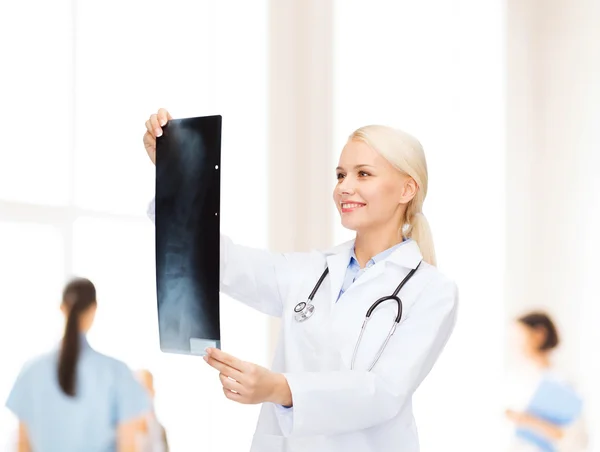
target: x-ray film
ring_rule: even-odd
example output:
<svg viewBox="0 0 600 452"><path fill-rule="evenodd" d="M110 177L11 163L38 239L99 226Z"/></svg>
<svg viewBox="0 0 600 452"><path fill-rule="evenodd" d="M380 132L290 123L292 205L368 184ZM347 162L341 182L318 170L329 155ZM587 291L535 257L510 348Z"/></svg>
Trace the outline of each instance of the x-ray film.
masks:
<svg viewBox="0 0 600 452"><path fill-rule="evenodd" d="M163 352L196 355L204 355L207 346L220 348L220 317L219 313L220 197L221 116L200 117L170 120L163 130L163 135L157 139L156 166L156 235L156 275L160 347Z"/></svg>

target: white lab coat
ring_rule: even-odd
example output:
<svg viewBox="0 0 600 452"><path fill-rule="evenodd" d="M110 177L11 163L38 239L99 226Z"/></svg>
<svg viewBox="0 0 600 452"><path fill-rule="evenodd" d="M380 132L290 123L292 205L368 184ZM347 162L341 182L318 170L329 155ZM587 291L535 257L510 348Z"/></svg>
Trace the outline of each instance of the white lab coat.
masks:
<svg viewBox="0 0 600 452"><path fill-rule="evenodd" d="M222 292L264 313L282 318L280 338L271 370L285 374L292 393L293 407L288 409L271 403L263 403L250 452L418 452L419 443L412 407L412 395L431 369L450 336L456 320L458 297L456 284L445 277L434 267L424 262L399 294L404 306L402 320L379 361L371 372L365 371L387 335L396 315L396 302L390 301L381 304L373 314L362 339L354 370L350 370L351 356L367 310L378 298L391 294L402 280L422 259L418 244L411 240L400 247L384 260L375 264L350 286L337 302L353 244L349 242L327 251L281 254L241 246L222 235L220 271ZM315 311L312 317L301 323L294 320L293 309L298 302L306 300L325 267L329 266L329 274L314 298Z"/></svg>

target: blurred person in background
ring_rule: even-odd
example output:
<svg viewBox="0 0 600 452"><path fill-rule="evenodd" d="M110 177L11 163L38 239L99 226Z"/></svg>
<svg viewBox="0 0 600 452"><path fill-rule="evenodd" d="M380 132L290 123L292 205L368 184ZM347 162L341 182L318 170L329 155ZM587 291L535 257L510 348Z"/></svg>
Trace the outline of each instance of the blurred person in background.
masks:
<svg viewBox="0 0 600 452"><path fill-rule="evenodd" d="M509 397L511 408L506 410L506 417L516 429L523 429L533 432L548 442L548 446L542 447L515 435L512 439L508 451L515 452L532 452L545 451L568 452L580 452L586 450L588 440L583 415L578 415L576 419L564 426L557 425L535 416L527 411L527 407L544 378L557 382L571 388L575 387L572 377L558 368L553 359L553 355L560 342L558 329L548 314L541 312L531 312L518 318L515 323L515 332L518 345L519 363L518 376L513 383Z"/></svg>
<svg viewBox="0 0 600 452"><path fill-rule="evenodd" d="M89 345L86 336L94 321L97 304L95 287L88 279L75 278L64 287L61 310L67 319L63 339L59 348L30 361L24 365L9 395L6 406L19 419L18 452L136 452L135 439L141 420L150 410L150 399L127 365L122 362L99 353Z"/></svg>
<svg viewBox="0 0 600 452"><path fill-rule="evenodd" d="M142 421L142 425L138 434L138 452L169 452L166 431L158 419L155 410L154 402L155 396L154 379L152 373L146 369L141 369L136 374L137 378L145 388L151 400L152 405L151 409Z"/></svg>

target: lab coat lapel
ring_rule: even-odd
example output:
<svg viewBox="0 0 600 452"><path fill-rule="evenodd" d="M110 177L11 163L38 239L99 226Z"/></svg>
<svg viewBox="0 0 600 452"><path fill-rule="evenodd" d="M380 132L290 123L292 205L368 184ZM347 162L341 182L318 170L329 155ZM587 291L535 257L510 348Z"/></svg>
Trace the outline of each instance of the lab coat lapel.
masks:
<svg viewBox="0 0 600 452"><path fill-rule="evenodd" d="M365 270L365 272L355 281L349 287L346 292L350 291L354 288L366 283L380 275L384 272L385 266L385 261L379 263L379 264Z"/></svg>
<svg viewBox="0 0 600 452"><path fill-rule="evenodd" d="M366 270L364 274L353 283L348 289L348 292L354 288L366 283L383 274L387 266L391 264L406 268L406 274L412 269L416 268L422 258L418 245L414 240L410 240L402 245L385 259L372 267Z"/></svg>
<svg viewBox="0 0 600 452"><path fill-rule="evenodd" d="M392 253L386 260L387 262L410 269L415 269L422 259L422 255L419 247L416 241L410 239Z"/></svg>
<svg viewBox="0 0 600 452"><path fill-rule="evenodd" d="M420 250L417 243L413 240L410 240L402 245L383 261L370 268L348 288L348 291L377 277L383 274L387 265L392 264L406 268L408 274L408 270L416 268L422 258ZM326 258L329 271L331 304L335 305L342 286L350 259L350 254L355 242L351 241L343 244L333 250Z"/></svg>
<svg viewBox="0 0 600 452"><path fill-rule="evenodd" d="M327 256L326 259L329 270L330 284L330 293L331 303L335 304L343 284L344 279L350 260L350 256L353 245L353 241L339 247L335 253Z"/></svg>

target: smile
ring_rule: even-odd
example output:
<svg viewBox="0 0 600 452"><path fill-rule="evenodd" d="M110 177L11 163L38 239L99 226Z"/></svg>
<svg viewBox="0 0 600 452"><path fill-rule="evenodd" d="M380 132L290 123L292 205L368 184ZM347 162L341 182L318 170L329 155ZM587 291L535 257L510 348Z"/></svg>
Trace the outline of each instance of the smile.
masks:
<svg viewBox="0 0 600 452"><path fill-rule="evenodd" d="M347 202L342 202L341 205L341 209L343 213L345 213L353 211L366 205L361 203Z"/></svg>

